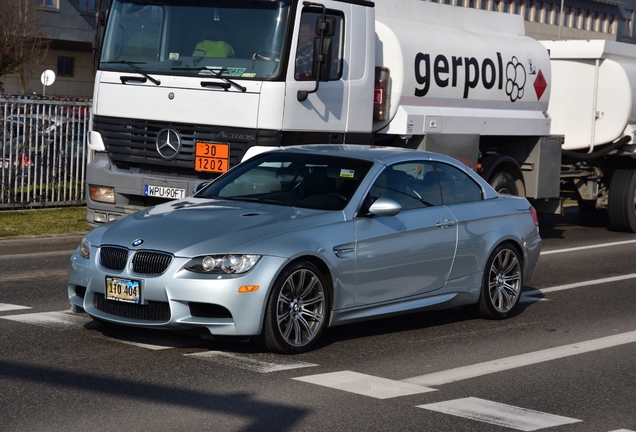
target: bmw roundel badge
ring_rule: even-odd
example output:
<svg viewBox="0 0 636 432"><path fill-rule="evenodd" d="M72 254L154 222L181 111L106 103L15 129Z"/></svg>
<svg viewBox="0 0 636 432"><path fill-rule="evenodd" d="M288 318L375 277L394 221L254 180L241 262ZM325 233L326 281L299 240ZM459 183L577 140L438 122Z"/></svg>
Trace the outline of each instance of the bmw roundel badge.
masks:
<svg viewBox="0 0 636 432"><path fill-rule="evenodd" d="M141 245L144 241L143 239L137 239L132 242L132 246L135 246L136 247Z"/></svg>

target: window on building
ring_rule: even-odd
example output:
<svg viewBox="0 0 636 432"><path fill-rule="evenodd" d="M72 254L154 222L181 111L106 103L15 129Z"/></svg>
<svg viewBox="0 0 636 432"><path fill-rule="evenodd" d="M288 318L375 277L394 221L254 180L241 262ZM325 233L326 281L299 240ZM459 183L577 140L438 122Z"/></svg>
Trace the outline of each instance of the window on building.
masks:
<svg viewBox="0 0 636 432"><path fill-rule="evenodd" d="M52 8L58 8L58 0L38 0L38 5L41 6Z"/></svg>
<svg viewBox="0 0 636 432"><path fill-rule="evenodd" d="M623 32L622 30L623 35L630 37L633 36L633 27L634 11L625 9L623 12Z"/></svg>
<svg viewBox="0 0 636 432"><path fill-rule="evenodd" d="M96 0L79 0L79 5L80 11L87 12L92 12L96 11Z"/></svg>
<svg viewBox="0 0 636 432"><path fill-rule="evenodd" d="M57 69L57 77L74 77L74 57L68 57L58 56Z"/></svg>

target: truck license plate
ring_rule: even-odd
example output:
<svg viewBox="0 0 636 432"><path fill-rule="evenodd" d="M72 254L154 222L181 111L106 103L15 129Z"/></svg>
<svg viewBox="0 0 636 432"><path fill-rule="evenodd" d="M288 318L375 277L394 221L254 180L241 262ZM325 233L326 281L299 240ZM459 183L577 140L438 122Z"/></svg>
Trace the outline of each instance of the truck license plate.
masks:
<svg viewBox="0 0 636 432"><path fill-rule="evenodd" d="M141 293L141 289L139 281L106 276L106 286L105 299L119 301L130 303L140 303Z"/></svg>
<svg viewBox="0 0 636 432"><path fill-rule="evenodd" d="M197 142L195 152L195 171L222 173L226 172L229 168L229 144L225 143L217 143Z"/></svg>
<svg viewBox="0 0 636 432"><path fill-rule="evenodd" d="M186 190L184 189L168 187L158 186L146 184L144 190L144 195L147 196L158 197L172 199L179 199L185 197Z"/></svg>

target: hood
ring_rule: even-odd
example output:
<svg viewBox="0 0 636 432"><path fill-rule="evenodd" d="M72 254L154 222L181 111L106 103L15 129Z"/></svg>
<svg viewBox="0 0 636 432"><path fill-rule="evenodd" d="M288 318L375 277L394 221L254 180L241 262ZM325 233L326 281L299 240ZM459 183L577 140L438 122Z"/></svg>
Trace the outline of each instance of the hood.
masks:
<svg viewBox="0 0 636 432"><path fill-rule="evenodd" d="M97 241L98 245L117 245L133 249L146 249L170 252L177 256L194 256L204 254L228 253L264 238L299 229L337 222L344 220L343 212L314 210L251 202L190 198L173 201L143 210L119 220L109 226L103 226L101 238ZM143 243L136 248L131 245L136 239L142 239Z"/></svg>

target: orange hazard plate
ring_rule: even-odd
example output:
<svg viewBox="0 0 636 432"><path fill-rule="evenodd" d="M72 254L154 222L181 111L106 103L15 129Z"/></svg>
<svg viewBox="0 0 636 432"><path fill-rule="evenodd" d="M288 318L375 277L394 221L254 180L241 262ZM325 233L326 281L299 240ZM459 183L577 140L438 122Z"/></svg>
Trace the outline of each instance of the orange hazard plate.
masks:
<svg viewBox="0 0 636 432"><path fill-rule="evenodd" d="M229 169L229 144L225 143L217 143L197 142L195 152L195 171L223 173Z"/></svg>

